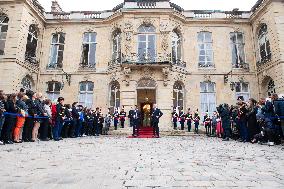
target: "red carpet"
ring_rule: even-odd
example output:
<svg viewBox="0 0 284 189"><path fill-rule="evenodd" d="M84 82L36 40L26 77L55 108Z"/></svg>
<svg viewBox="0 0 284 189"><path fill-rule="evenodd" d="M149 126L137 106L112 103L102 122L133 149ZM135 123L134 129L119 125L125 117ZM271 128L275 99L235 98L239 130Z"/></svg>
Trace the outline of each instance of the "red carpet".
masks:
<svg viewBox="0 0 284 189"><path fill-rule="evenodd" d="M136 137L130 136L126 138L153 138L153 128L151 127L142 127L139 129L139 133L138 137Z"/></svg>

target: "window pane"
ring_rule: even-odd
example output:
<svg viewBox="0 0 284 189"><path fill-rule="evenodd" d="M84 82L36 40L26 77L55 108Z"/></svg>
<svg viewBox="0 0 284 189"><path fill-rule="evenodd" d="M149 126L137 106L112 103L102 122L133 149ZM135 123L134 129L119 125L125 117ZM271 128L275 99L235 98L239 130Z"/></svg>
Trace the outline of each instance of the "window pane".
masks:
<svg viewBox="0 0 284 189"><path fill-rule="evenodd" d="M88 43L89 41L89 33L84 33L84 37L83 42Z"/></svg>
<svg viewBox="0 0 284 189"><path fill-rule="evenodd" d="M51 54L50 64L53 65L57 63L57 54L58 46L54 45L52 45Z"/></svg>
<svg viewBox="0 0 284 189"><path fill-rule="evenodd" d="M47 91L49 92L53 92L53 85L54 83L53 82L49 82L48 84L48 88Z"/></svg>
<svg viewBox="0 0 284 189"><path fill-rule="evenodd" d="M236 83L236 92L241 92L241 87L240 83Z"/></svg>
<svg viewBox="0 0 284 189"><path fill-rule="evenodd" d="M52 43L57 43L58 41L58 34L53 34L52 41Z"/></svg>
<svg viewBox="0 0 284 189"><path fill-rule="evenodd" d="M213 40L211 38L212 34L208 32L206 32L205 37L205 42L211 42Z"/></svg>
<svg viewBox="0 0 284 189"><path fill-rule="evenodd" d="M59 92L61 88L61 83L57 82L56 81L54 91L57 92Z"/></svg>
<svg viewBox="0 0 284 189"><path fill-rule="evenodd" d="M243 34L241 33L237 33L237 43L243 43Z"/></svg>
<svg viewBox="0 0 284 189"><path fill-rule="evenodd" d="M215 83L209 82L208 83L208 92L215 92Z"/></svg>
<svg viewBox="0 0 284 189"><path fill-rule="evenodd" d="M138 35L138 39L139 43L141 41L146 41L146 35Z"/></svg>
<svg viewBox="0 0 284 189"><path fill-rule="evenodd" d="M242 83L242 92L249 92L249 87L248 83Z"/></svg>
<svg viewBox="0 0 284 189"><path fill-rule="evenodd" d="M57 64L61 64L63 61L63 51L59 51L58 54L58 60Z"/></svg>
<svg viewBox="0 0 284 189"><path fill-rule="evenodd" d="M91 91L92 92L94 88L94 83L92 82L88 82L88 91Z"/></svg>
<svg viewBox="0 0 284 189"><path fill-rule="evenodd" d="M202 32L198 33L198 42L203 42L204 34L205 33Z"/></svg>
<svg viewBox="0 0 284 189"><path fill-rule="evenodd" d="M7 32L8 30L8 25L2 25L1 28L1 32Z"/></svg>
<svg viewBox="0 0 284 189"><path fill-rule="evenodd" d="M86 83L81 83L80 86L80 90L81 92L85 92L86 90Z"/></svg>
<svg viewBox="0 0 284 189"><path fill-rule="evenodd" d="M205 60L205 56L199 56L199 62L204 62Z"/></svg>
<svg viewBox="0 0 284 189"><path fill-rule="evenodd" d="M207 83L205 82L201 82L200 84L201 92L207 92Z"/></svg>
<svg viewBox="0 0 284 189"><path fill-rule="evenodd" d="M96 40L96 33L92 33L90 34L91 40L91 42L94 42L95 44Z"/></svg>
<svg viewBox="0 0 284 189"><path fill-rule="evenodd" d="M7 33L1 33L0 31L0 40L6 40Z"/></svg>
<svg viewBox="0 0 284 189"><path fill-rule="evenodd" d="M59 39L59 43L60 43L64 44L65 42L65 34L61 33Z"/></svg>
<svg viewBox="0 0 284 189"><path fill-rule="evenodd" d="M231 43L236 43L236 37L235 33L230 33L230 39Z"/></svg>
<svg viewBox="0 0 284 189"><path fill-rule="evenodd" d="M96 61L96 45L97 44L93 43L90 45L90 49L89 56L90 57L89 62L90 65L95 65Z"/></svg>

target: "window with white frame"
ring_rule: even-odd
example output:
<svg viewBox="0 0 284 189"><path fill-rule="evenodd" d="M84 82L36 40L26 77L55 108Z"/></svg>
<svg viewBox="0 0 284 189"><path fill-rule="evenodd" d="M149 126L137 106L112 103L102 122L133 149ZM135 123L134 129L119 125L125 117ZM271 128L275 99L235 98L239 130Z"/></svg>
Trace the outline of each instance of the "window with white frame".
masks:
<svg viewBox="0 0 284 189"><path fill-rule="evenodd" d="M62 68L63 61L63 57L65 41L65 33L63 33L59 32L61 33L56 33L52 35L51 49L49 65L47 66L50 68Z"/></svg>
<svg viewBox="0 0 284 189"><path fill-rule="evenodd" d="M201 82L200 85L200 90L201 88L200 94L201 106L201 110L202 114L206 113L207 112L211 115L215 110L216 112L216 95L215 88L216 84L213 82Z"/></svg>
<svg viewBox="0 0 284 189"><path fill-rule="evenodd" d="M155 62L156 58L156 31L154 26L150 25L143 25L138 28L138 62L144 63L145 62Z"/></svg>
<svg viewBox="0 0 284 189"><path fill-rule="evenodd" d="M230 37L232 57L232 62L233 68L241 68L242 66L245 62L245 58L244 47L245 43L244 42L244 38L243 33L239 32L232 32L231 34L230 32Z"/></svg>
<svg viewBox="0 0 284 189"><path fill-rule="evenodd" d="M59 82L51 81L47 83L47 95L48 99L49 99L54 102L55 101L60 97L61 83Z"/></svg>
<svg viewBox="0 0 284 189"><path fill-rule="evenodd" d="M263 24L260 29L258 35L259 54L260 63L269 61L271 59L271 55L270 42L268 38L267 24Z"/></svg>
<svg viewBox="0 0 284 189"><path fill-rule="evenodd" d="M113 34L113 39L112 37L113 42L111 43L113 43L112 54L112 60L116 63L120 63L121 61L121 32L118 28Z"/></svg>
<svg viewBox="0 0 284 189"><path fill-rule="evenodd" d="M199 67L213 67L213 51L212 46L213 48L212 33L210 32L199 32L198 34L198 38L199 56Z"/></svg>
<svg viewBox="0 0 284 189"><path fill-rule="evenodd" d="M115 109L120 107L120 86L118 82L116 80L114 83L113 81L110 85L110 104L111 112L114 112Z"/></svg>
<svg viewBox="0 0 284 189"><path fill-rule="evenodd" d="M183 110L184 108L184 89L182 83L178 82L175 82L173 88L173 106L174 108L178 108L179 110Z"/></svg>
<svg viewBox="0 0 284 189"><path fill-rule="evenodd" d="M93 103L93 99L94 91L93 93L94 87L94 83L92 82L85 81L87 82L81 82L79 85L79 104L83 106L88 108L92 108Z"/></svg>
<svg viewBox="0 0 284 189"><path fill-rule="evenodd" d="M6 40L7 35L8 27L9 18L5 15L0 15L0 55L4 55L4 52Z"/></svg>
<svg viewBox="0 0 284 189"><path fill-rule="evenodd" d="M174 31L172 33L172 61L174 64L182 62L181 61L181 36L178 32Z"/></svg>
<svg viewBox="0 0 284 189"><path fill-rule="evenodd" d="M97 35L95 32L90 32L88 33L84 33L83 41L82 58L81 63L82 67L95 67L96 63L96 51L97 43L96 39Z"/></svg>
<svg viewBox="0 0 284 189"><path fill-rule="evenodd" d="M33 24L31 26L30 24L27 40L25 56L25 60L31 63L36 63L36 54L38 39L38 31L37 27Z"/></svg>
<svg viewBox="0 0 284 189"><path fill-rule="evenodd" d="M250 97L249 87L249 83L242 82L239 82L235 83L236 99L240 98L238 97L243 97L244 101L248 101Z"/></svg>

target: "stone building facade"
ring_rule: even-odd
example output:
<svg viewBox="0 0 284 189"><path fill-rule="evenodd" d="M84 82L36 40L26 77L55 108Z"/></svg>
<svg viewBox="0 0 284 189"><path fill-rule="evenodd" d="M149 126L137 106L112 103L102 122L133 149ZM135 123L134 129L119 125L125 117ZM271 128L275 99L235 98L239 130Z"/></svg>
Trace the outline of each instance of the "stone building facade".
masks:
<svg viewBox="0 0 284 189"><path fill-rule="evenodd" d="M173 108L185 109L190 108L194 110L198 109L201 113L214 111L217 104L224 103L234 104L238 96L242 96L246 99L252 98L266 97L271 93L284 93L284 4L282 0L259 0L251 10L246 12L235 9L231 11L209 11L185 10L168 0L126 0L112 10L87 12L82 11L64 12L55 0L51 12L46 12L36 0L0 0L0 89L4 89L8 93L18 92L21 87L42 92L51 99L55 99L59 96L65 97L67 103L78 101L83 105L92 108L101 106L104 112L107 108L124 107L127 111L136 104L140 108L146 103L152 104L157 103L165 115L162 120L162 127L167 130Z"/></svg>

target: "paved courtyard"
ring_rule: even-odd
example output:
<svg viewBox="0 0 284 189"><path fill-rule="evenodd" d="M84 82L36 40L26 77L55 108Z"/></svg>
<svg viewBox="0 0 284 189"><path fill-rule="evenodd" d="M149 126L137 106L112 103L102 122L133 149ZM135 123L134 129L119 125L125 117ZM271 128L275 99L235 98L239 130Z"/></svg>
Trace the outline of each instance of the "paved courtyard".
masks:
<svg viewBox="0 0 284 189"><path fill-rule="evenodd" d="M284 189L284 146L271 147L231 141L222 143L219 139L200 136L187 136L185 137L166 137L159 139L128 139L124 137L103 137L99 138L89 137L77 139L68 139L58 142L24 143L25 144L0 146L0 188L41 188L57 188L96 188L101 189L108 188L112 189L121 188L232 188L263 188L267 189L278 188Z"/></svg>

